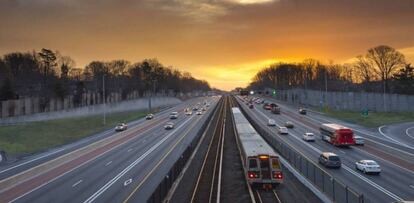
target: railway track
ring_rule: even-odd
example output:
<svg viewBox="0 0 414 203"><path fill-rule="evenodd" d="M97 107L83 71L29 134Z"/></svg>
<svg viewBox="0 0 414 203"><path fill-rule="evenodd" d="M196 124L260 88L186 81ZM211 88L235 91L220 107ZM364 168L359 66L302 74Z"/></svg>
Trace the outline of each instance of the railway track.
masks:
<svg viewBox="0 0 414 203"><path fill-rule="evenodd" d="M251 202L256 203L282 203L281 198L280 199L276 189L269 190L265 190L254 188L249 184L247 183L247 179L245 179L248 189L251 200ZM230 97L229 101L230 107L239 107L237 102L234 97ZM240 153L240 149L238 141L237 143L239 151ZM236 131L235 134L236 136ZM241 153L240 156L241 158Z"/></svg>
<svg viewBox="0 0 414 203"><path fill-rule="evenodd" d="M228 98L224 96L223 103L219 110L219 117L216 122L214 126L213 138L211 140L209 144L207 152L205 157L200 171L198 175L197 181L192 194L191 202L220 202L221 180L222 175L223 151L224 138L225 126L226 114Z"/></svg>

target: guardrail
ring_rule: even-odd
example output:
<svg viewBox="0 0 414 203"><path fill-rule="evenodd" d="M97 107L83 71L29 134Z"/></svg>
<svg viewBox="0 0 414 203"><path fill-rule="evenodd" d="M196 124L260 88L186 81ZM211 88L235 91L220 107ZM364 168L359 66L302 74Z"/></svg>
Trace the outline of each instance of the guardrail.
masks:
<svg viewBox="0 0 414 203"><path fill-rule="evenodd" d="M314 185L329 198L334 202L343 203L370 203L371 201L365 197L332 176L325 171L316 164L315 164L308 158L303 154L287 144L280 138L261 125L256 122L245 110L243 106L238 103L241 110L252 125L261 136L282 156L304 177Z"/></svg>
<svg viewBox="0 0 414 203"><path fill-rule="evenodd" d="M176 179L178 178L182 170L191 156L199 141L209 122L212 118L215 112L221 103L218 101L214 108L210 113L202 126L198 131L196 137L192 141L186 148L182 154L175 162L169 171L165 174L163 179L158 183L158 185L150 197L147 201L149 203L158 203L163 202L168 193Z"/></svg>

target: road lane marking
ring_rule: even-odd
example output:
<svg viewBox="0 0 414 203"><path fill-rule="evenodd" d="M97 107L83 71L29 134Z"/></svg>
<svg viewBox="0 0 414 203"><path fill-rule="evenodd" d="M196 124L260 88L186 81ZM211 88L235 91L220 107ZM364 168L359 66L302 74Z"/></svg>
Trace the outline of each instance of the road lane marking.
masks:
<svg viewBox="0 0 414 203"><path fill-rule="evenodd" d="M166 152L163 156L147 175L145 176L143 180L140 181L139 185L135 187L135 188L128 196L123 202L124 203L128 202L129 200L134 194L145 182L159 166L176 147L187 135L193 128L201 119L203 117L198 117L197 122L195 122L188 128L174 145L170 148L168 152ZM195 117L192 117L188 120L190 120Z"/></svg>
<svg viewBox="0 0 414 203"><path fill-rule="evenodd" d="M66 150L66 148L62 148L64 149L60 149L51 153L49 153L47 154L36 158L22 163L9 168L5 169L1 171L0 170L0 174L16 168L30 163L38 160L55 154L60 152L64 150Z"/></svg>
<svg viewBox="0 0 414 203"><path fill-rule="evenodd" d="M345 154L347 153L342 150L339 150L341 153Z"/></svg>
<svg viewBox="0 0 414 203"><path fill-rule="evenodd" d="M105 166L109 166L112 162L113 161L110 161L106 163Z"/></svg>
<svg viewBox="0 0 414 203"><path fill-rule="evenodd" d="M72 143L70 144L68 144L68 146L55 151L44 155L28 161L0 171L0 174L14 169L19 167L44 158L55 154L68 149L72 147L73 146L71 145L76 143ZM97 134L98 136L95 138L99 138L107 135L113 132L112 130L108 130ZM133 127L138 127L139 124L143 124L138 122L144 119L142 118L132 122L135 126ZM167 110L169 109L165 109L162 111L160 111L158 115L160 116L168 113ZM178 106L174 107L172 107L171 110L178 108L180 107ZM87 142L79 142L79 146L80 145Z"/></svg>
<svg viewBox="0 0 414 203"><path fill-rule="evenodd" d="M76 186L82 182L84 181L82 179L72 185L72 188L76 187Z"/></svg>
<svg viewBox="0 0 414 203"><path fill-rule="evenodd" d="M381 186L377 184L369 179L363 176L362 176L351 169L347 166L343 164L342 163L342 167L350 173L356 176L362 180L369 184L375 188L381 191L385 194L394 199L398 201L402 201L403 200L402 198L387 190ZM301 142L303 143L312 149L316 152L320 154L322 151L318 149L306 142ZM291 136L298 140L302 140L295 136ZM268 119L268 118L266 115L262 114L263 115Z"/></svg>
<svg viewBox="0 0 414 203"><path fill-rule="evenodd" d="M125 186L129 185L132 181L132 179L127 179L129 180L124 181L124 186Z"/></svg>
<svg viewBox="0 0 414 203"><path fill-rule="evenodd" d="M129 152L133 150L133 148L131 148L126 151Z"/></svg>
<svg viewBox="0 0 414 203"><path fill-rule="evenodd" d="M414 185L409 185L410 188L414 189Z"/></svg>
<svg viewBox="0 0 414 203"><path fill-rule="evenodd" d="M414 139L414 136L413 136L408 132L412 129L414 129L414 126L412 127L407 128L405 132L406 132L406 135L413 139Z"/></svg>
<svg viewBox="0 0 414 203"><path fill-rule="evenodd" d="M167 135L143 154L137 159L128 166L114 177L114 178L109 181L97 191L84 201L84 203L90 203L94 201L96 199L123 176L139 163L151 153L162 144L176 132L192 119L190 118L185 121L179 126L172 131L172 132Z"/></svg>
<svg viewBox="0 0 414 203"><path fill-rule="evenodd" d="M382 130L382 128L386 127L388 126L382 125L384 126L380 126L378 129L379 133L385 137L395 142L395 143L408 148L412 148L411 147L391 137L386 135Z"/></svg>
<svg viewBox="0 0 414 203"><path fill-rule="evenodd" d="M355 131L368 136L388 142L395 144L397 143L391 142L391 141L387 139L381 138L367 131L353 128L351 128ZM414 156L414 154L400 149L396 148L380 142L368 138L364 138L373 142L381 145L406 154L412 156ZM333 122L335 123L337 121L332 121L325 118L319 117L318 116L318 120L309 116L304 117L312 120L317 123L324 123L324 121L328 122ZM292 112L294 112L288 108L292 108L291 107L287 107L287 105L281 105L279 102L279 105L285 107L283 108L289 109L286 111ZM414 148L410 147L408 147L406 148L413 149L414 149ZM344 125L349 125L345 123ZM320 121L321 120L323 120L323 121Z"/></svg>

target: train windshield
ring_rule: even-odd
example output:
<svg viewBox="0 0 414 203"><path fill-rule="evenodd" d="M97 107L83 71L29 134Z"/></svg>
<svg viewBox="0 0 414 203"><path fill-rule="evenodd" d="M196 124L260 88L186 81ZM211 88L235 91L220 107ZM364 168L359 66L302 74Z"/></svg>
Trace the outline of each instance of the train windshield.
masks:
<svg viewBox="0 0 414 203"><path fill-rule="evenodd" d="M275 169L280 169L280 163L278 159L277 158L273 158L272 161L272 168Z"/></svg>
<svg viewBox="0 0 414 203"><path fill-rule="evenodd" d="M249 168L258 168L258 164L256 159L249 159Z"/></svg>

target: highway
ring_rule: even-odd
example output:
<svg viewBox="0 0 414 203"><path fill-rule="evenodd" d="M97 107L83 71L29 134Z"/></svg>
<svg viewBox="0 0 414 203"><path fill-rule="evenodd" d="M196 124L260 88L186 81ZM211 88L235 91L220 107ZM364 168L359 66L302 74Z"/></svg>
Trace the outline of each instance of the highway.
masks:
<svg viewBox="0 0 414 203"><path fill-rule="evenodd" d="M56 149L1 169L0 192L0 202L122 202L126 201L141 202L146 200L158 184L159 174L163 174L171 168L174 158L181 155L187 144L191 142L216 105L219 98L208 97L194 99L184 102L177 106L156 114L154 119L146 121L142 119L130 124L129 129L121 133L104 132L73 144ZM45 166L60 159L66 159L61 163L20 182L10 184L9 180L26 174L37 168ZM206 100L212 104L203 115L185 116L182 109L204 102ZM172 120L175 124L175 128L171 130L166 130L162 127L169 121L168 114L173 111L178 111L180 114L177 120Z"/></svg>
<svg viewBox="0 0 414 203"><path fill-rule="evenodd" d="M389 202L405 200L414 200L414 151L409 147L400 145L385 138L376 132L357 125L353 125L330 118L320 114L311 112L306 115L299 115L298 108L267 98L264 100L275 102L281 106L281 114L277 115L263 109L261 104L255 104L254 109L249 109L245 103L239 98L239 102L249 115L264 126L276 136L278 136L285 142L293 146L299 151L308 156L314 163L318 164L318 158L321 152L329 151L338 154L341 158L343 164L341 169L324 169L333 176L356 191L363 194L372 202ZM336 147L323 141L317 136L316 142L309 143L302 140L302 135L306 132L312 132L319 136L318 126L322 123L328 122L339 123L352 128L357 134L367 139L365 146L345 148ZM355 162L362 159L371 159L377 161L381 166L382 172L379 176L371 175L366 175L360 172L355 169ZM289 129L289 135L278 135L275 127L270 127L266 125L269 118L274 119L279 126L283 126L286 121L292 121L295 125L294 129Z"/></svg>

